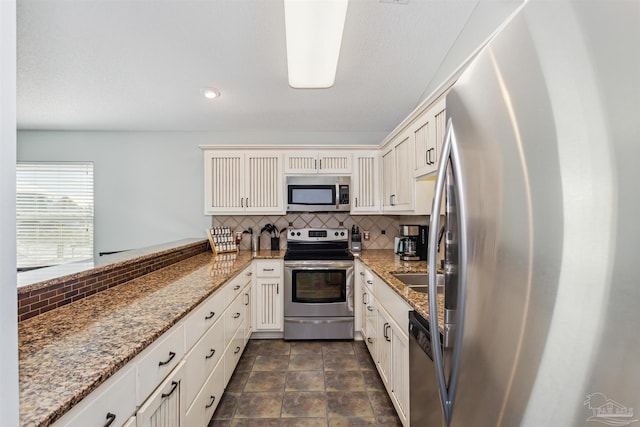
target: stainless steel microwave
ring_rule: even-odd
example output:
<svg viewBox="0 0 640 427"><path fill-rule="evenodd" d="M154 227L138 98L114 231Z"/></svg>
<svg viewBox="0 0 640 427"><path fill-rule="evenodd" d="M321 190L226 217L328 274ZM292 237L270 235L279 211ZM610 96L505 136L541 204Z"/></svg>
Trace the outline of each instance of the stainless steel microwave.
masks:
<svg viewBox="0 0 640 427"><path fill-rule="evenodd" d="M287 179L287 212L323 212L350 211L350 177L346 176L289 176Z"/></svg>

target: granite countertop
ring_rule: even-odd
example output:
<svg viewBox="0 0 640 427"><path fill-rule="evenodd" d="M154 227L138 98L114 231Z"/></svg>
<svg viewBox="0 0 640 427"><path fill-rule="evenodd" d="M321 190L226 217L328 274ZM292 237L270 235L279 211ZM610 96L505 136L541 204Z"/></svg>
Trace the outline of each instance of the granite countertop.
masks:
<svg viewBox="0 0 640 427"><path fill-rule="evenodd" d="M284 257L284 251L261 251L255 254L245 250L236 254L222 254L214 257L211 252L205 252L115 287L19 323L19 360L20 426L46 426L59 418L191 311L222 285L250 264L253 259L278 259Z"/></svg>
<svg viewBox="0 0 640 427"><path fill-rule="evenodd" d="M427 261L403 261L391 250L365 250L356 255L356 259L359 259L381 278L399 295L419 314L423 317L428 320L429 316L428 295L424 293L414 291L392 275L392 273L428 273ZM444 321L444 297L439 294L438 309L438 319L441 332Z"/></svg>

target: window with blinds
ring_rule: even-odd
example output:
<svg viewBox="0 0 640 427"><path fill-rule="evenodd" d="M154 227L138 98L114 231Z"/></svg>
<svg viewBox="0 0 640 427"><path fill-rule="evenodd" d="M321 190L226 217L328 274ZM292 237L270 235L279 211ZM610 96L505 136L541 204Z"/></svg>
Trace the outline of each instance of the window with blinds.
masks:
<svg viewBox="0 0 640 427"><path fill-rule="evenodd" d="M60 264L93 257L94 213L94 192L93 163L89 162L75 163L36 163L18 162L16 169L16 190L17 196L16 209L17 261L19 270Z"/></svg>

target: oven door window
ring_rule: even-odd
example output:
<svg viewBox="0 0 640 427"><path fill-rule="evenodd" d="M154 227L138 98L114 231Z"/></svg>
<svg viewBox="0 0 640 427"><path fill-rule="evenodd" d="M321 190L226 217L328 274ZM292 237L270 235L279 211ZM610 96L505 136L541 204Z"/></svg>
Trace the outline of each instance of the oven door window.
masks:
<svg viewBox="0 0 640 427"><path fill-rule="evenodd" d="M292 275L292 301L300 303L325 303L346 302L346 270L293 270Z"/></svg>

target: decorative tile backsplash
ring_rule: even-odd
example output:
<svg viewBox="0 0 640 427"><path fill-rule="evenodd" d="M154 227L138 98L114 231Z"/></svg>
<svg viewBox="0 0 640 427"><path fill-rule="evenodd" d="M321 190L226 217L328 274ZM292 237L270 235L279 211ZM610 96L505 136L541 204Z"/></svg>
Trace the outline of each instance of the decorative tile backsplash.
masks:
<svg viewBox="0 0 640 427"><path fill-rule="evenodd" d="M427 225L429 216L394 216L366 215L358 216L345 213L291 213L283 216L212 216L212 226L227 226L236 231L242 231L252 228L254 233L259 233L265 224L272 223L280 230L284 228L326 227L331 228L346 228L351 230L352 225L359 227L361 231L370 231L370 240L362 242L363 249L393 249L394 238L399 236L399 224L408 224ZM266 232L261 235L260 244L261 249L270 249L270 235ZM240 244L240 250L250 250L250 238L245 233ZM286 248L286 236L284 232L280 238L280 249Z"/></svg>

